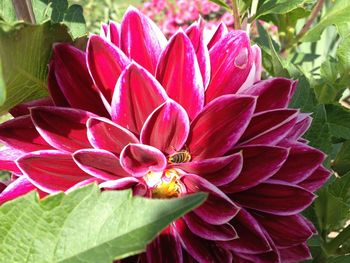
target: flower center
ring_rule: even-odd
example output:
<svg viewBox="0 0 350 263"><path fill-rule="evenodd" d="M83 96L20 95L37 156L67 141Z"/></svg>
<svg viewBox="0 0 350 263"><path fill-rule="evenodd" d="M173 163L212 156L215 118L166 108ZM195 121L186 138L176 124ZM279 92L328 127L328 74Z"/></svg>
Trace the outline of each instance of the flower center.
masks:
<svg viewBox="0 0 350 263"><path fill-rule="evenodd" d="M152 194L152 198L158 198L165 199L170 198L179 197L182 192L184 192L184 186L181 182L177 171L173 169L170 169L163 172L164 173L158 172L149 172L144 178L147 184L150 189Z"/></svg>

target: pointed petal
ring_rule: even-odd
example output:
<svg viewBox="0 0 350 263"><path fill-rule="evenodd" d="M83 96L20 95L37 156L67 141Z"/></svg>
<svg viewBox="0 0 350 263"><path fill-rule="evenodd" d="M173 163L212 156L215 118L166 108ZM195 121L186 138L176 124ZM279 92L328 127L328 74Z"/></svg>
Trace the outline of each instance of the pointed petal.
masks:
<svg viewBox="0 0 350 263"><path fill-rule="evenodd" d="M302 181L303 182L298 183L298 185L312 192L313 192L321 187L329 178L332 174L333 173L322 166L319 166L312 174Z"/></svg>
<svg viewBox="0 0 350 263"><path fill-rule="evenodd" d="M318 150L304 144L299 143L294 145L290 148L290 152L288 157L286 161L279 171L271 178L278 180L284 181L292 183L298 183L302 181L308 177L321 165L325 158L325 154Z"/></svg>
<svg viewBox="0 0 350 263"><path fill-rule="evenodd" d="M2 191L0 191L0 205L6 202L26 194L36 189L36 187L30 182L29 181L26 176L21 176L16 179L16 180L12 182Z"/></svg>
<svg viewBox="0 0 350 263"><path fill-rule="evenodd" d="M61 191L65 191L72 187L76 184L87 179L91 179L91 176L82 171L74 162L70 154L64 153L54 150L47 150L45 151L39 151L28 153L17 160L17 163L24 175L27 175L32 183L40 189L49 193L53 193Z"/></svg>
<svg viewBox="0 0 350 263"><path fill-rule="evenodd" d="M57 62L53 59L50 63L49 65L48 80L48 89L51 99L52 97L53 104L57 106L68 107L70 106L70 104L62 91L60 86L57 81L56 74L56 66ZM42 105L37 105L40 106Z"/></svg>
<svg viewBox="0 0 350 263"><path fill-rule="evenodd" d="M89 111L96 113L101 116L108 116L108 112L104 106L99 94L95 89L91 78L90 77L86 63L85 53L76 48L66 44L56 44L54 48L53 59L56 80L61 92L72 107Z"/></svg>
<svg viewBox="0 0 350 263"><path fill-rule="evenodd" d="M128 174L121 166L119 160L115 155L109 152L104 150L90 149L82 149L84 150L79 150L74 153L72 157L76 164L85 172L97 178L105 180L115 180L121 177L128 176Z"/></svg>
<svg viewBox="0 0 350 263"><path fill-rule="evenodd" d="M262 229L260 225L252 215L244 209L241 209L234 219L231 222L232 226L236 229L239 238L225 242L219 243L224 247L237 253L261 253L269 251L271 248L265 234Z"/></svg>
<svg viewBox="0 0 350 263"><path fill-rule="evenodd" d="M294 81L286 78L277 77L261 81L252 86L240 89L237 94L244 94L248 95L257 96L257 101L256 112L266 111L269 110L283 108L287 107L289 102L291 98L292 88L293 90Z"/></svg>
<svg viewBox="0 0 350 263"><path fill-rule="evenodd" d="M199 207L192 211L199 216L203 220L208 223L217 225L224 224L230 221L239 211L239 207L234 204L227 196L216 187L212 184L204 179L196 175L192 174L185 174L181 179L186 187L188 193L194 193L200 191L209 193L207 200Z"/></svg>
<svg viewBox="0 0 350 263"><path fill-rule="evenodd" d="M281 258L282 262L288 263L297 262L302 262L304 261L312 258L312 256L308 247L305 243L290 247L284 249L280 249L279 251Z"/></svg>
<svg viewBox="0 0 350 263"><path fill-rule="evenodd" d="M177 235L173 227L171 226L164 230L147 246L146 250L147 258L148 262L157 263L182 263L182 249L181 244Z"/></svg>
<svg viewBox="0 0 350 263"><path fill-rule="evenodd" d="M200 18L197 22L194 22L191 26L186 29L186 33L189 38L191 41L193 46L196 53L197 59L202 77L203 81L204 89L208 86L210 79L210 61L208 48L204 42L204 37L203 33L204 29L204 23L203 19Z"/></svg>
<svg viewBox="0 0 350 263"><path fill-rule="evenodd" d="M300 139L302 135L306 132L311 125L312 119L309 114L301 113L298 114L298 115L296 124L294 126L286 136L285 140L286 140L293 143L294 142Z"/></svg>
<svg viewBox="0 0 350 263"><path fill-rule="evenodd" d="M264 112L259 113L253 116L249 125L245 131L240 139L239 144L244 145L253 145L260 144L271 145L275 145L285 138L297 121L298 111L293 109L280 109L276 110L271 110Z"/></svg>
<svg viewBox="0 0 350 263"><path fill-rule="evenodd" d="M247 78L253 63L249 38L245 31L234 30L230 32L217 43L210 51L210 60L212 72L210 83L206 92L206 103L208 103L214 99L222 95L236 93L243 84Z"/></svg>
<svg viewBox="0 0 350 263"><path fill-rule="evenodd" d="M232 182L238 176L242 169L243 163L243 157L241 153L236 153L231 155L227 156L208 159L190 162L180 163L171 165L169 167L178 168L188 173L196 174L204 178L216 186L220 186Z"/></svg>
<svg viewBox="0 0 350 263"><path fill-rule="evenodd" d="M234 194L230 194L231 199L242 205L241 206L272 214L285 216L297 214L303 210L311 204L315 197L312 193L298 186L278 181L269 180L245 191Z"/></svg>
<svg viewBox="0 0 350 263"><path fill-rule="evenodd" d="M100 36L106 38L107 38L108 26L106 23L101 23L100 32Z"/></svg>
<svg viewBox="0 0 350 263"><path fill-rule="evenodd" d="M48 143L55 148L64 151L73 152L76 150L90 147L86 132L86 122L89 118L95 115L85 111L69 108L51 107L39 106L31 109L31 116L34 124L38 132L45 140Z"/></svg>
<svg viewBox="0 0 350 263"><path fill-rule="evenodd" d="M162 152L155 148L150 146L139 144L130 144L125 147L121 153L120 158L120 162L124 170L137 177L141 177L145 175L150 171L156 172L159 171L163 171L167 165L167 161L165 157Z"/></svg>
<svg viewBox="0 0 350 263"><path fill-rule="evenodd" d="M265 181L269 178L273 176L281 167L286 160L288 156L288 150L284 148L280 147L264 146L248 146L240 148L243 155L243 167L241 172L237 178L229 184L221 186L220 189L226 193L230 193L239 192L248 189L257 185Z"/></svg>
<svg viewBox="0 0 350 263"><path fill-rule="evenodd" d="M129 189L136 185L139 181L137 178L133 177L123 177L123 178L115 180L106 181L102 183L99 185L101 189L102 188L108 190L122 190Z"/></svg>
<svg viewBox="0 0 350 263"><path fill-rule="evenodd" d="M169 96L185 108L190 118L192 119L200 112L203 107L204 101L204 93L203 80L200 71L195 51L191 42L184 32L179 31L171 38L165 49L162 53L157 68L156 77L164 88Z"/></svg>
<svg viewBox="0 0 350 263"><path fill-rule="evenodd" d="M187 145L194 160L204 159L208 158L221 156L234 146L248 125L253 113L255 106L255 98L246 96L226 95L219 98L207 105L191 124L191 129Z"/></svg>
<svg viewBox="0 0 350 263"><path fill-rule="evenodd" d="M153 76L148 73L145 69L134 63L131 63L122 74L118 80L112 102L112 120L134 133L140 133L143 125L149 115L168 98L163 88Z"/></svg>
<svg viewBox="0 0 350 263"><path fill-rule="evenodd" d="M306 241L308 239L314 234L310 229L308 224L303 217L299 215L285 216L281 216L265 214L260 213L255 215L255 217L258 221L265 229L269 234L277 247L288 247L296 245Z"/></svg>
<svg viewBox="0 0 350 263"><path fill-rule="evenodd" d="M26 152L38 150L43 149L50 149L52 148L40 135L35 128L31 118L28 114L23 116L12 119L0 124L0 140L5 144L13 148Z"/></svg>
<svg viewBox="0 0 350 263"><path fill-rule="evenodd" d="M87 127L87 133L88 139L90 143L94 148L106 150L115 153L118 157L122 150L127 144L132 143L137 143L139 142L135 135L128 130L113 122L108 119L104 118L96 117L90 117L86 123Z"/></svg>
<svg viewBox="0 0 350 263"><path fill-rule="evenodd" d="M1 147L0 152L0 169L3 170L7 170L13 172L17 174L21 174L21 172L17 166L17 165L15 162L19 157L25 154L25 152L11 148L5 147Z"/></svg>
<svg viewBox="0 0 350 263"><path fill-rule="evenodd" d="M19 117L25 115L29 115L30 113L30 109L31 107L42 106L52 106L54 105L52 99L48 97L46 98L44 98L31 101L22 103L18 105L11 109L10 109L9 113L14 117Z"/></svg>
<svg viewBox="0 0 350 263"><path fill-rule="evenodd" d="M237 233L233 227L229 224L215 225L209 224L204 221L198 216L194 213L193 212L188 214L184 217L184 219L188 227L191 231L191 232L200 237L208 240L219 241L225 241L234 239L238 237Z"/></svg>
<svg viewBox="0 0 350 263"><path fill-rule="evenodd" d="M231 253L223 248L216 244L216 242L203 239L192 233L187 226L185 222L184 223L182 219L175 221L176 229L181 241L183 246L192 257L198 262L204 263L219 262L232 262L232 257Z"/></svg>
<svg viewBox="0 0 350 263"><path fill-rule="evenodd" d="M189 131L190 124L189 119L185 110L178 104L171 100L169 100L163 104L156 109L149 117L146 121L142 129L141 134L141 142L144 144L150 145L168 154L173 153L182 149L187 139Z"/></svg>
<svg viewBox="0 0 350 263"><path fill-rule="evenodd" d="M120 34L121 28L120 24L113 21L110 21L108 26L107 37L115 46L119 47L120 45Z"/></svg>
<svg viewBox="0 0 350 263"><path fill-rule="evenodd" d="M111 102L115 86L119 77L121 73L130 62L129 60L121 50L112 44L109 43L101 37L97 35L92 35L89 39L87 46L87 51L86 55L88 68L92 78L97 87L102 93L106 99L109 103Z"/></svg>
<svg viewBox="0 0 350 263"><path fill-rule="evenodd" d="M222 21L217 27L212 37L210 38L208 43L207 46L209 50L218 42L228 33L228 31L227 27Z"/></svg>
<svg viewBox="0 0 350 263"><path fill-rule="evenodd" d="M121 25L121 30L120 47L128 57L135 61L148 70L151 74L155 73L157 63L161 52L166 44L166 38L157 26L148 18L142 14L135 8L129 7L124 16Z"/></svg>

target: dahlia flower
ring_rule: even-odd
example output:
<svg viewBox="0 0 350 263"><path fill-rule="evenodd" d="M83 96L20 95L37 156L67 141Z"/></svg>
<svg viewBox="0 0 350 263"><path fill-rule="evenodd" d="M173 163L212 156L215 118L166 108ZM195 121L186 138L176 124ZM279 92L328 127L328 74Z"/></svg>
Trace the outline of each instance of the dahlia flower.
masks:
<svg viewBox="0 0 350 263"><path fill-rule="evenodd" d="M137 259L141 262L295 262L311 257L305 241L315 233L314 226L299 213L311 204L315 196L312 192L321 186L331 173L322 166L325 155L321 152L309 146L302 136L310 125L311 117L294 109L289 109L288 105L297 85L296 81L283 78L260 80L261 66L260 48L251 45L247 34L241 30L227 33L220 25L208 44L204 43L201 23L195 23L185 31L180 30L168 41L154 23L131 7L126 13L120 25L113 22L104 26L100 36L91 35L85 52L66 44L56 44L50 65L48 84L51 97L19 105L10 111L15 118L0 125L0 139L7 146L1 152L0 168L12 171L14 180L1 192L0 203L5 202L35 189L43 196L62 191L67 192L94 181L104 190L132 189L134 194L150 198L175 198L200 191L208 193L208 198L203 205L174 222L157 237Z"/></svg>

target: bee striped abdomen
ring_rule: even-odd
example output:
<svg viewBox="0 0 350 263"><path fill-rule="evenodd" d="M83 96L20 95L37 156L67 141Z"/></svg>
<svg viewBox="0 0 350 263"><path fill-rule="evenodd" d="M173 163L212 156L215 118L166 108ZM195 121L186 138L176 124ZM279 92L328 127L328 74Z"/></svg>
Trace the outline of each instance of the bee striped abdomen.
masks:
<svg viewBox="0 0 350 263"><path fill-rule="evenodd" d="M180 163L189 162L191 160L191 156L189 152L186 150L182 150L173 154L168 157L168 163Z"/></svg>

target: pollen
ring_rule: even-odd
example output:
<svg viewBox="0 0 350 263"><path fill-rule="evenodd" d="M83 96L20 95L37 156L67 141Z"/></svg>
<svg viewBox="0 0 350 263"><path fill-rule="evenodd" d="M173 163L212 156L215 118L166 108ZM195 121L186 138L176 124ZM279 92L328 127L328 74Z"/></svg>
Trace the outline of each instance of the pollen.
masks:
<svg viewBox="0 0 350 263"><path fill-rule="evenodd" d="M159 180L158 183L153 186L151 191L152 193L152 197L154 198L158 198L165 199L170 198L179 197L182 192L184 187L180 181L178 173L173 169L169 169L164 172L162 176ZM155 175L151 174L151 177L158 177Z"/></svg>

